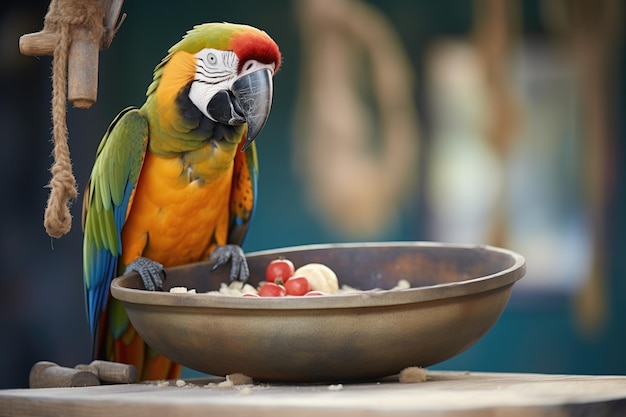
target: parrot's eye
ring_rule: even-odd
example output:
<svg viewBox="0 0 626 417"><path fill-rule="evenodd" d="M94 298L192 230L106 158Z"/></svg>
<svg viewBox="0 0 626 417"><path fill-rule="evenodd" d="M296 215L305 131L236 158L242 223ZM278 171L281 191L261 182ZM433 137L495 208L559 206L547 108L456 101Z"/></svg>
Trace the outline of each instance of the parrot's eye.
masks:
<svg viewBox="0 0 626 417"><path fill-rule="evenodd" d="M209 53L206 58L207 63L211 65L213 65L217 64L217 57L215 54L211 53Z"/></svg>

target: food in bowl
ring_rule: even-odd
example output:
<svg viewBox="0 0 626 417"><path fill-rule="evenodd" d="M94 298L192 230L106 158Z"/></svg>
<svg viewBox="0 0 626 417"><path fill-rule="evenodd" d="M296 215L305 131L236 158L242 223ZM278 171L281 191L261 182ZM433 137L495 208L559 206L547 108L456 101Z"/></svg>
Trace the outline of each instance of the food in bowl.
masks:
<svg viewBox="0 0 626 417"><path fill-rule="evenodd" d="M312 296L355 293L363 291L345 284L340 287L337 275L329 266L318 262L308 263L296 269L291 260L282 257L272 260L267 266L265 275L266 281L261 281L257 287L237 281L226 283L221 283L219 289L206 292L203 294L236 296L269 297L298 296ZM189 289L183 286L170 287L169 293L190 294L198 294L195 288ZM395 287L389 290L397 290L410 288L410 283L402 278ZM367 290L370 291L380 291L380 289Z"/></svg>

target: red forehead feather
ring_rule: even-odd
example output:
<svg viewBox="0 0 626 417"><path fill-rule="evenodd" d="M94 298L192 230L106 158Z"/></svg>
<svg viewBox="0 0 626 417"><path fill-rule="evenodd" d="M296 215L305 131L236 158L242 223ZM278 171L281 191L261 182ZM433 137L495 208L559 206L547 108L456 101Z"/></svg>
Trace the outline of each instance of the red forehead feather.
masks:
<svg viewBox="0 0 626 417"><path fill-rule="evenodd" d="M240 70L244 63L251 59L267 64L275 63L275 73L277 72L281 62L281 57L279 49L276 43L264 32L241 32L234 35L231 41L231 46L233 50L239 58L239 66L238 70Z"/></svg>

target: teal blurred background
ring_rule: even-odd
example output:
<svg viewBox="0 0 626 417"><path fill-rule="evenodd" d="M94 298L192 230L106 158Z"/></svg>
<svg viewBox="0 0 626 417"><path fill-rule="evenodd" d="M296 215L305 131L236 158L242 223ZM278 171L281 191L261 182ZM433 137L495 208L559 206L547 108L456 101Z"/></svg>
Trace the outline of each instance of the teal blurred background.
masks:
<svg viewBox="0 0 626 417"><path fill-rule="evenodd" d="M527 256L528 274L516 287L507 309L491 331L467 352L432 368L478 371L626 374L626 270L621 256L626 246L624 153L625 82L623 14L617 1L577 2L569 20L540 1L499 2L417 1L249 1L229 2L163 1L143 2L127 0L122 10L129 15L108 49L100 53L98 102L89 110L68 109L67 121L74 172L81 192L86 183L100 138L115 115L127 105L141 105L155 65L165 56L167 49L195 24L211 21L246 23L266 30L280 45L284 64L275 79L274 105L268 123L257 140L260 164L259 206L243 249L250 251L302 244L370 240L436 240L501 245ZM0 388L27 387L30 367L41 359L69 366L90 361L90 344L82 292L82 237L79 200L73 206L73 229L61 239L50 239L42 226L51 163L50 57L28 58L19 54L18 37L42 29L48 1L6 1L1 7L0 117L3 149L0 165L3 196L0 242L0 370ZM382 27L361 26L361 35L381 29L392 37L380 48L392 52L381 68L361 56L371 53L371 40L347 42L344 50L354 55L347 77L355 82L362 115L335 113L340 123L362 122L361 127L370 127L369 153L358 161L389 182L359 184L358 167L330 158L341 154L341 138L320 149L314 146L324 116L310 101L324 86L324 78L315 79L316 70L332 71L333 66L314 61L331 50L327 34L357 36L329 20L337 4L369 12ZM375 155L386 153L384 99L368 84L403 66L409 73L403 93L411 100L409 115L401 119L417 130L396 138L407 151L402 163L384 165ZM365 196L352 205L324 196L323 172L327 163L342 178L351 178ZM478 132L459 142L453 127ZM508 3L508 13L490 15L490 9ZM500 33L498 16L507 16L509 28ZM609 59L589 61L585 49ZM325 97L329 106L342 102L331 94ZM476 50L485 52L486 62L477 62ZM484 136L495 146L486 152ZM575 14L591 4L592 13ZM476 148L459 148L476 139ZM393 169L409 178L393 177ZM477 217L465 216L474 208Z"/></svg>

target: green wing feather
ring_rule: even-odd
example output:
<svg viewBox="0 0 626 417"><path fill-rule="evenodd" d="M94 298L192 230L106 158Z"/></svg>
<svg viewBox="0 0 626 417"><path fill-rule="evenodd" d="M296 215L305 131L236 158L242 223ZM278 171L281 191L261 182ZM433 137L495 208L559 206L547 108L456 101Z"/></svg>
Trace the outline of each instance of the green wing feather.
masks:
<svg viewBox="0 0 626 417"><path fill-rule="evenodd" d="M121 231L127 216L132 200L145 155L148 141L148 123L141 111L134 107L129 107L121 112L112 122L99 146L89 182L83 202L83 224L84 232L83 255L83 268L86 304L89 322L95 347L97 346L98 328L101 317L107 306L109 295L109 288L111 280L118 275L118 261L122 251L121 240ZM115 333L121 333L124 329L110 329Z"/></svg>

